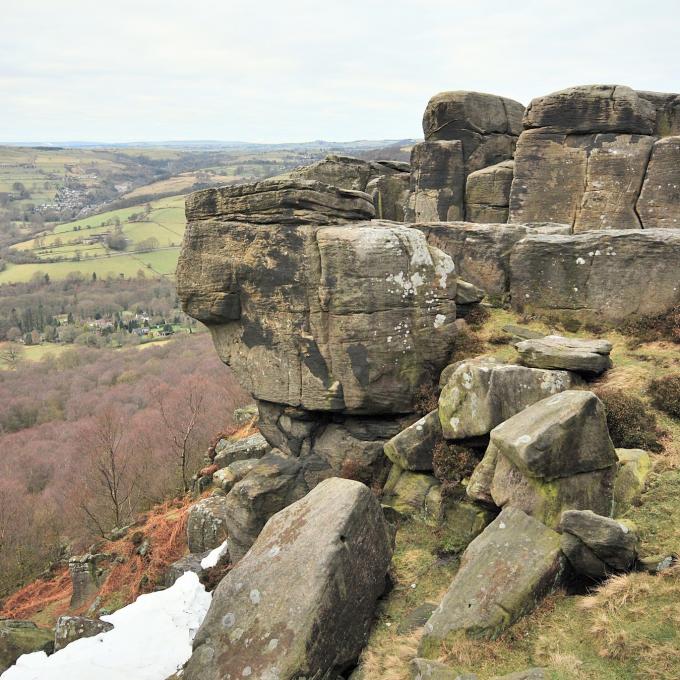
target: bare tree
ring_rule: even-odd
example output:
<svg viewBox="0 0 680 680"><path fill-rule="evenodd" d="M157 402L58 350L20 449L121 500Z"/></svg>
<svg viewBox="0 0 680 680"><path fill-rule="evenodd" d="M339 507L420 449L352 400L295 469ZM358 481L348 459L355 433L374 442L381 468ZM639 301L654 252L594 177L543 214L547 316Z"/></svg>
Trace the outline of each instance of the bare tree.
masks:
<svg viewBox="0 0 680 680"><path fill-rule="evenodd" d="M19 344L9 343L0 349L0 362L4 363L12 370L16 370L23 358L23 349Z"/></svg>
<svg viewBox="0 0 680 680"><path fill-rule="evenodd" d="M204 391L198 384L193 383L180 399L172 403L166 400L160 387L154 391L154 397L158 407L160 415L166 431L172 453L180 472L181 484L182 491L186 493L190 487L190 465L195 448L195 435L204 406Z"/></svg>
<svg viewBox="0 0 680 680"><path fill-rule="evenodd" d="M84 450L88 461L85 466L85 484L87 492L79 502L80 507L101 535L105 536L110 529L121 526L132 518L135 508L134 496L136 485L135 476L132 467L132 451L125 441L125 415L116 408L106 407L96 415L90 427L85 430L80 445Z"/></svg>

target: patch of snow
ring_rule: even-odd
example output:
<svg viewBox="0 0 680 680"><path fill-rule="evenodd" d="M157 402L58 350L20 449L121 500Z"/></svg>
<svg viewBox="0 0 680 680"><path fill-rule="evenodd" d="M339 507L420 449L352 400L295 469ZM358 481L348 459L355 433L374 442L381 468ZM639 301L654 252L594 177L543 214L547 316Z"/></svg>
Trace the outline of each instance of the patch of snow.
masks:
<svg viewBox="0 0 680 680"><path fill-rule="evenodd" d="M169 589L140 596L135 602L102 619L114 625L113 629L92 637L79 639L49 657L43 651L21 656L15 665L2 674L2 680L136 680L163 680L178 670L192 654L192 641L210 606L211 594L205 591L196 574L187 571Z"/></svg>
<svg viewBox="0 0 680 680"><path fill-rule="evenodd" d="M221 545L214 549L202 560L200 564L201 568L206 569L212 568L216 566L219 562L222 556L227 552L228 546L228 542L226 539Z"/></svg>

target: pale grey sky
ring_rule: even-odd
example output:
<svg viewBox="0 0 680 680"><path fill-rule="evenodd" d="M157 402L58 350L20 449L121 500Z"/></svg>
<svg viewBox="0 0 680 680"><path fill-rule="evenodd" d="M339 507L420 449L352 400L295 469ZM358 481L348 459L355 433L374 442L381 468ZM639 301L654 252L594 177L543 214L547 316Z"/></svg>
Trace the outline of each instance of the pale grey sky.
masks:
<svg viewBox="0 0 680 680"><path fill-rule="evenodd" d="M430 95L446 89L470 89L507 95L526 104L532 97L572 85L598 82L626 84L636 88L680 92L680 3L676 0L475 1L471 0L2 0L0 16L0 141L46 141L87 140L108 141L210 139L268 142L420 137L422 111Z"/></svg>

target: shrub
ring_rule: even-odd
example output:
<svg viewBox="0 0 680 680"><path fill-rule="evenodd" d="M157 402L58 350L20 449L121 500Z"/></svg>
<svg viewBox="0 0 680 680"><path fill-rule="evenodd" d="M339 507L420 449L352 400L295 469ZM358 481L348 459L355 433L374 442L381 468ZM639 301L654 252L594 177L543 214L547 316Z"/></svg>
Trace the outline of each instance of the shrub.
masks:
<svg viewBox="0 0 680 680"><path fill-rule="evenodd" d="M484 343L481 338L468 328L463 327L458 333L455 339L454 349L448 363L451 363L476 356L484 352L485 348Z"/></svg>
<svg viewBox="0 0 680 680"><path fill-rule="evenodd" d="M655 407L672 417L680 419L680 373L675 373L651 380L648 386L648 392Z"/></svg>
<svg viewBox="0 0 680 680"><path fill-rule="evenodd" d="M444 441L440 441L435 444L433 452L433 467L435 476L445 485L458 483L463 479L471 474L478 462L478 458L473 449L462 445L454 444L448 444Z"/></svg>
<svg viewBox="0 0 680 680"><path fill-rule="evenodd" d="M602 387L593 390L605 405L608 429L615 448L641 448L652 451L660 451L662 447L658 438L664 433L657 427L656 418L647 405L640 399L621 389Z"/></svg>
<svg viewBox="0 0 680 680"><path fill-rule="evenodd" d="M642 316L629 319L622 324L621 328L622 332L641 342L651 342L664 340L680 344L680 304L670 310L659 315L647 316Z"/></svg>
<svg viewBox="0 0 680 680"><path fill-rule="evenodd" d="M467 324L474 328L479 328L489 319L490 313L486 307L479 304L474 304L464 318Z"/></svg>
<svg viewBox="0 0 680 680"><path fill-rule="evenodd" d="M424 383L417 388L414 398L414 409L416 414L421 415L425 415L438 408L438 394L434 384L430 383Z"/></svg>

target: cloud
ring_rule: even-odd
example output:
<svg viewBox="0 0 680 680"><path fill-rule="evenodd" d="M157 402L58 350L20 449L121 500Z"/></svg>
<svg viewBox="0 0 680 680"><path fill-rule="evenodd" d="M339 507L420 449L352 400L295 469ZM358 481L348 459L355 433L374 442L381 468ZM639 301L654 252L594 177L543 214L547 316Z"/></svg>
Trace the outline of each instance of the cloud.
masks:
<svg viewBox="0 0 680 680"><path fill-rule="evenodd" d="M567 4L553 0L510 4L501 1L331 0L192 1L122 0L110 4L79 0L25 0L4 9L0 69L3 105L0 111L0 137L6 141L78 139L102 140L219 139L261 141L299 141L318 138L335 139L418 137L422 111L429 96L444 89L471 89L500 93L527 103L532 97L570 85L591 82L619 82L643 89L680 90L677 68L680 46L675 34L680 12L675 0L650 3L576 0Z"/></svg>

